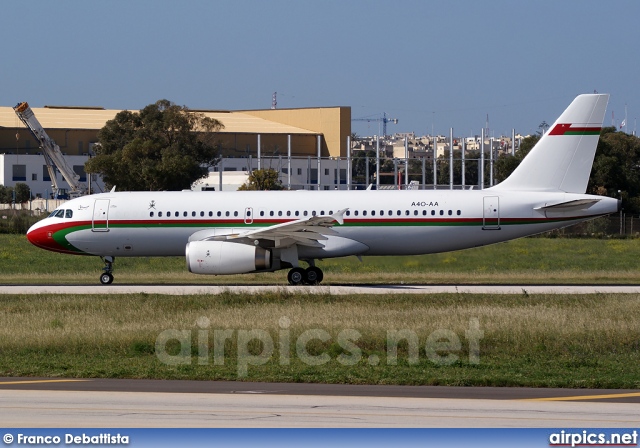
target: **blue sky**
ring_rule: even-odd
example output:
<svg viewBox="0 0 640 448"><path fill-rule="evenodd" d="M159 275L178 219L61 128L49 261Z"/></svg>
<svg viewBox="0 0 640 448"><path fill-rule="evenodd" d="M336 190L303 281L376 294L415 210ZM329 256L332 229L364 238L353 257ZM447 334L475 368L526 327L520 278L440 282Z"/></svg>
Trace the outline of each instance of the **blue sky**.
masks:
<svg viewBox="0 0 640 448"><path fill-rule="evenodd" d="M258 0L180 1L26 1L9 0L2 3L3 66L0 105L8 107L26 99L32 106L55 105L95 105L116 109L139 109L162 98L196 109L269 109L273 92L278 91L278 107L352 106L352 118L389 116L400 121L388 131L448 134L450 126L460 135L479 134L489 113L489 124L496 136L514 129L525 134L535 132L542 120L552 123L577 93L612 93L605 124L611 124L611 111L620 124L627 104L629 132L640 113L639 1L631 0L597 1L593 0L383 1L332 0L314 1ZM361 135L378 134L378 123L353 122L353 131Z"/></svg>

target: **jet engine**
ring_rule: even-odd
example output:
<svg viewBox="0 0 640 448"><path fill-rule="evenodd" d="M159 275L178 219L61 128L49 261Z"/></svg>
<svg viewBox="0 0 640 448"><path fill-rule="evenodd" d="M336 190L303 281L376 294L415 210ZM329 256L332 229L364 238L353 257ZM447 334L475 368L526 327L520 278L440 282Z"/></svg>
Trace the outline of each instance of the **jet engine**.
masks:
<svg viewBox="0 0 640 448"><path fill-rule="evenodd" d="M271 268L271 252L261 247L225 241L190 241L186 247L186 260L188 271L197 274L211 274L215 275L247 273L260 270L267 270Z"/></svg>

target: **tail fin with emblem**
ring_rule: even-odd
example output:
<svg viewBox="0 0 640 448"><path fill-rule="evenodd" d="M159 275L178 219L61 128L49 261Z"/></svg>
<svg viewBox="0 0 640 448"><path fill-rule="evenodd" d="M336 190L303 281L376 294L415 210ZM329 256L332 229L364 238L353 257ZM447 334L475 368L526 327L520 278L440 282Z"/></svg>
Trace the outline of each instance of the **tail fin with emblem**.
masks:
<svg viewBox="0 0 640 448"><path fill-rule="evenodd" d="M609 96L608 94L584 94L576 97L569 106L543 136L510 176L492 189L497 190L546 191L562 191L572 193L585 193L592 166Z"/></svg>

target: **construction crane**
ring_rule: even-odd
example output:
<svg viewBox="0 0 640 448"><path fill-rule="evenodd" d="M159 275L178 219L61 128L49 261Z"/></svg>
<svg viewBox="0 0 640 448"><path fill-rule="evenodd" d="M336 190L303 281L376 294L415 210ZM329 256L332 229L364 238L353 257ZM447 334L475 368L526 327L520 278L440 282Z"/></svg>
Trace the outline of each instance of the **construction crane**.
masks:
<svg viewBox="0 0 640 448"><path fill-rule="evenodd" d="M66 197L66 189L61 188L58 183L56 175L56 169L60 172L70 187L69 197L76 197L87 193L87 187L80 181L80 177L68 163L55 141L49 137L35 116L27 102L20 102L13 109L17 115L38 142L43 152L48 172L52 183L53 192L55 198Z"/></svg>
<svg viewBox="0 0 640 448"><path fill-rule="evenodd" d="M387 123L397 124L399 120L395 118L393 119L387 117L385 112L382 117L374 118L358 118L350 120L352 121L357 121L378 122L382 122L382 136L385 137L387 136Z"/></svg>

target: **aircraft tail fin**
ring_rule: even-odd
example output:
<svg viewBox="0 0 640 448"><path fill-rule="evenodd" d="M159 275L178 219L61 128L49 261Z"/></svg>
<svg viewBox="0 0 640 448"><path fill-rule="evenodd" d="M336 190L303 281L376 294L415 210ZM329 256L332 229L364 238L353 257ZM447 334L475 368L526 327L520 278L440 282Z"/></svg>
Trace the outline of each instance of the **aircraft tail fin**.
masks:
<svg viewBox="0 0 640 448"><path fill-rule="evenodd" d="M585 193L592 166L609 96L608 94L582 94L576 98L542 137L530 152L508 178L493 188L508 190L561 191L573 193Z"/></svg>

